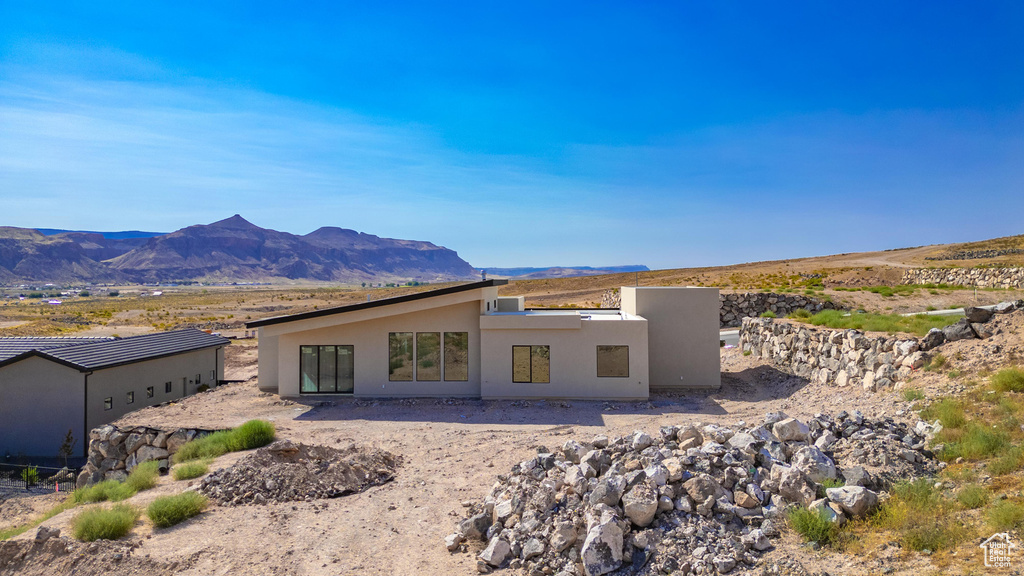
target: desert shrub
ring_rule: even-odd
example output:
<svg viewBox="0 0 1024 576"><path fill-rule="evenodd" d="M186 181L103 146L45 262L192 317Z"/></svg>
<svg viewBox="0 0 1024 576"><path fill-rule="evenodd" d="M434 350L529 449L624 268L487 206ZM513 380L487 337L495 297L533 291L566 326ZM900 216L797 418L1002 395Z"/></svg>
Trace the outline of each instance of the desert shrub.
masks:
<svg viewBox="0 0 1024 576"><path fill-rule="evenodd" d="M77 515L72 522L72 531L75 538L84 541L93 541L99 539L116 540L129 533L139 516L138 508L125 504L119 504L109 508L94 508L85 510Z"/></svg>
<svg viewBox="0 0 1024 576"><path fill-rule="evenodd" d="M1002 500L991 506L986 512L986 518L991 526L996 530L1003 531L1012 530L1024 524L1024 505L1010 500Z"/></svg>
<svg viewBox="0 0 1024 576"><path fill-rule="evenodd" d="M954 460L959 457L969 460L975 460L991 456L1004 450L1011 444L1007 433L972 421L961 430L944 430L939 434L939 439L946 443L939 456L944 460Z"/></svg>
<svg viewBox="0 0 1024 576"><path fill-rule="evenodd" d="M837 537L838 527L828 519L827 514L824 510L813 510L797 507L790 510L787 517L790 525L805 541L814 542L823 545L829 544Z"/></svg>
<svg viewBox="0 0 1024 576"><path fill-rule="evenodd" d="M930 405L921 412L921 418L927 420L933 420L938 419L944 428L951 429L962 428L967 422L967 418L962 403L955 399L951 398L943 398Z"/></svg>
<svg viewBox="0 0 1024 576"><path fill-rule="evenodd" d="M989 495L987 490L981 486L974 483L963 488L957 493L956 497L959 503L966 508L971 509L979 508L987 504L989 500Z"/></svg>
<svg viewBox="0 0 1024 576"><path fill-rule="evenodd" d="M135 494L135 490L126 484L115 480L106 480L96 484L75 490L73 494L72 499L77 503L87 503L107 501L120 501L129 498Z"/></svg>
<svg viewBox="0 0 1024 576"><path fill-rule="evenodd" d="M260 420L250 420L235 429L220 431L190 441L181 446L173 458L175 464L199 459L211 459L229 452L253 449L266 445L273 441L275 436L275 429L272 423Z"/></svg>
<svg viewBox="0 0 1024 576"><path fill-rule="evenodd" d="M744 350L743 352L743 356L750 356L752 353L752 351L750 350Z"/></svg>
<svg viewBox="0 0 1024 576"><path fill-rule="evenodd" d="M825 478L821 483L823 489L843 487L846 483L842 480L837 478L833 479Z"/></svg>
<svg viewBox="0 0 1024 576"><path fill-rule="evenodd" d="M135 466L125 482L127 486L136 492L147 490L155 486L159 475L159 463L156 461L148 461Z"/></svg>
<svg viewBox="0 0 1024 576"><path fill-rule="evenodd" d="M248 450L264 446L272 442L275 437L275 428L273 424L269 422L261 420L251 420L232 430L233 436L230 446L232 451Z"/></svg>
<svg viewBox="0 0 1024 576"><path fill-rule="evenodd" d="M197 460L195 461L185 462L174 466L172 473L175 480L184 480L196 478L204 475L208 472L209 466L207 460Z"/></svg>
<svg viewBox="0 0 1024 576"><path fill-rule="evenodd" d="M789 318L798 319L807 319L811 318L812 314L806 309L802 308L798 308L788 315Z"/></svg>
<svg viewBox="0 0 1024 576"><path fill-rule="evenodd" d="M939 353L934 357L931 360L928 364L925 369L928 371L935 371L939 370L944 366L945 366L948 360L943 354Z"/></svg>
<svg viewBox="0 0 1024 576"><path fill-rule="evenodd" d="M194 491L189 491L174 496L162 497L157 499L150 504L146 512L148 518L158 527L167 527L175 525L202 512L208 501L206 497Z"/></svg>
<svg viewBox="0 0 1024 576"><path fill-rule="evenodd" d="M1000 371L992 376L990 380L993 389L1002 392L1020 392L1024 391L1024 370L1017 368L1008 368Z"/></svg>
<svg viewBox="0 0 1024 576"><path fill-rule="evenodd" d="M1024 450L1018 446L1007 451L1000 456L988 462L987 467L988 472L995 476L999 476L1011 473L1020 469L1024 463Z"/></svg>
<svg viewBox="0 0 1024 576"><path fill-rule="evenodd" d="M890 498L880 505L869 523L876 529L889 530L896 533L902 546L912 550L930 550L935 551L954 548L958 544L971 536L971 531L965 529L956 520L953 508L950 502L942 497L940 490L935 488L933 479L928 478L920 478L913 481L901 482L893 486Z"/></svg>
<svg viewBox="0 0 1024 576"><path fill-rule="evenodd" d="M768 310L762 313L761 313L760 317L765 318L777 318L777 314L770 310Z"/></svg>
<svg viewBox="0 0 1024 576"><path fill-rule="evenodd" d="M922 400L926 397L920 390L909 388L905 388L902 393L903 399L909 402Z"/></svg>

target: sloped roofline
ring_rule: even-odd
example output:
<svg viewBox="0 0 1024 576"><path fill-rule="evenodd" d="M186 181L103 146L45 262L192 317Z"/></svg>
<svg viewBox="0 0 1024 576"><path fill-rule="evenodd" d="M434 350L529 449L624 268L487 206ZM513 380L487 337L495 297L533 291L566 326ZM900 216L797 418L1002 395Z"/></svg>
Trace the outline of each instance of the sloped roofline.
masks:
<svg viewBox="0 0 1024 576"><path fill-rule="evenodd" d="M509 280L499 279L491 279L444 288L395 297L301 313L258 320L246 323L246 328L254 328L303 320L403 303L479 289L506 285Z"/></svg>

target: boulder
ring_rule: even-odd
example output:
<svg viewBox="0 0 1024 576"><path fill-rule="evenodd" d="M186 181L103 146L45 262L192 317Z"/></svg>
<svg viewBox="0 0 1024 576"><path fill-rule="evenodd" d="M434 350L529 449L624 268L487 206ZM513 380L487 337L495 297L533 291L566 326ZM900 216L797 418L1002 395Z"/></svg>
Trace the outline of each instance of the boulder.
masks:
<svg viewBox="0 0 1024 576"><path fill-rule="evenodd" d="M476 539L483 540L491 523L491 514L484 512L462 520L459 526L459 530L465 539Z"/></svg>
<svg viewBox="0 0 1024 576"><path fill-rule="evenodd" d="M604 522L596 523L589 529L581 551L581 558L586 576L601 576L618 569L622 563L623 541L623 531L613 519Z"/></svg>
<svg viewBox="0 0 1024 576"><path fill-rule="evenodd" d="M653 440L650 435L642 431L635 431L631 439L631 448L635 451L641 451L653 444Z"/></svg>
<svg viewBox="0 0 1024 576"><path fill-rule="evenodd" d="M609 475L600 479L590 495L590 502L591 506L595 506L599 504L605 504L609 506L617 506L627 486L627 481L625 477Z"/></svg>
<svg viewBox="0 0 1024 576"><path fill-rule="evenodd" d="M966 339L974 339L976 336L968 321L964 318L954 324L949 325L944 328L943 331L946 341L954 341Z"/></svg>
<svg viewBox="0 0 1024 576"><path fill-rule="evenodd" d="M642 527L648 526L653 520L659 505L659 498L657 493L646 483L639 483L622 497L623 508L626 515L635 525Z"/></svg>
<svg viewBox="0 0 1024 576"><path fill-rule="evenodd" d="M464 539L462 535L458 533L454 533L449 535L445 539L446 547L449 552L453 552L459 548Z"/></svg>
<svg viewBox="0 0 1024 576"><path fill-rule="evenodd" d="M556 524L549 538L549 543L553 551L557 553L562 551L575 543L577 538L577 533L574 526L571 522L561 522Z"/></svg>
<svg viewBox="0 0 1024 576"><path fill-rule="evenodd" d="M694 501L699 503L705 501L709 498L715 499L724 492L721 486L712 478L709 475L701 473L683 483L683 488L686 492Z"/></svg>
<svg viewBox="0 0 1024 576"><path fill-rule="evenodd" d="M772 428L774 434L779 440L784 442L793 441L805 441L808 439L809 429L806 425L794 418L787 418L774 424Z"/></svg>
<svg viewBox="0 0 1024 576"><path fill-rule="evenodd" d="M919 351L911 354L904 358L903 362L901 363L902 367L906 367L913 370L918 369L924 366L928 359L927 355L923 352Z"/></svg>
<svg viewBox="0 0 1024 576"><path fill-rule="evenodd" d="M921 339L921 350L930 350L944 343L946 339L943 330L938 328L933 328Z"/></svg>
<svg viewBox="0 0 1024 576"><path fill-rule="evenodd" d="M794 502L806 506L815 500L816 492L815 488L798 468L779 464L772 467L770 474L771 481L778 486L778 494L787 501Z"/></svg>
<svg viewBox="0 0 1024 576"><path fill-rule="evenodd" d="M756 528L741 537L741 541L746 548L752 548L758 551L763 551L769 549L771 546L770 542L766 534L760 528Z"/></svg>
<svg viewBox="0 0 1024 576"><path fill-rule="evenodd" d="M969 307L964 309L964 314L967 321L971 323L984 323L989 321L993 314L993 312L987 309L978 307Z"/></svg>
<svg viewBox="0 0 1024 576"><path fill-rule="evenodd" d="M852 517L857 518L863 517L872 510L874 509L878 502L877 494L861 486L845 486L837 488L827 488L826 493L829 500L840 505L844 511Z"/></svg>
<svg viewBox="0 0 1024 576"><path fill-rule="evenodd" d="M992 337L995 333L995 328L987 324L977 323L971 323L971 328L978 338L982 339L986 339Z"/></svg>
<svg viewBox="0 0 1024 576"><path fill-rule="evenodd" d="M52 538L56 538L60 536L61 530L58 528L51 528L44 526L40 526L37 530L34 540L37 543L43 543Z"/></svg>
<svg viewBox="0 0 1024 576"><path fill-rule="evenodd" d="M154 447L153 446L146 445L141 447L136 451L135 455L137 463L140 463L152 460L159 460L168 458L169 454L167 449Z"/></svg>
<svg viewBox="0 0 1024 576"><path fill-rule="evenodd" d="M545 550L545 546L543 542L536 538L531 538L523 545L522 554L522 558L528 560L543 554Z"/></svg>
<svg viewBox="0 0 1024 576"><path fill-rule="evenodd" d="M496 535L490 541L487 547L480 553L479 558L491 566L498 567L504 562L511 552L510 544Z"/></svg>
<svg viewBox="0 0 1024 576"><path fill-rule="evenodd" d="M995 307L993 311L997 314L1007 314L1024 307L1024 301L1006 301L998 303Z"/></svg>

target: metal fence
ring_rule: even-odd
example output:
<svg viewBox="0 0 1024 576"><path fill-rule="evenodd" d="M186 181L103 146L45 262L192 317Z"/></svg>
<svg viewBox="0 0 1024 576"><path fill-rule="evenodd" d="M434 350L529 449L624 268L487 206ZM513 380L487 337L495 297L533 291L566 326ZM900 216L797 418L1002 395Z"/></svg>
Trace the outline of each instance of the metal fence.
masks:
<svg viewBox="0 0 1024 576"><path fill-rule="evenodd" d="M9 464L0 464L0 491L31 491L35 492L74 491L79 470L75 468L56 468L36 466Z"/></svg>

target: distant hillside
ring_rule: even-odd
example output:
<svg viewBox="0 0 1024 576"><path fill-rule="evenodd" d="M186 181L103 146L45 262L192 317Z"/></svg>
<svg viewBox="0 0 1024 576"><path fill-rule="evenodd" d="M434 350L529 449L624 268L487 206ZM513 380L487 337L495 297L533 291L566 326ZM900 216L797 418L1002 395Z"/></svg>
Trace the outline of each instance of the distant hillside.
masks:
<svg viewBox="0 0 1024 576"><path fill-rule="evenodd" d="M237 215L209 225L195 225L167 234L138 232L108 233L61 231L48 235L33 229L0 227L0 282L40 281L55 282L151 282L185 280L241 281L306 280L346 282L407 279L425 281L455 280L476 277L476 271L453 251L427 242L384 238L335 227L325 227L303 236L258 227Z"/></svg>
<svg viewBox="0 0 1024 576"><path fill-rule="evenodd" d="M486 271L490 277L504 277L522 279L561 278L583 276L589 276L644 271L649 271L649 267L642 265L626 265L624 266L599 267L581 266L538 268L533 267L497 268L483 267L479 269Z"/></svg>
<svg viewBox="0 0 1024 576"><path fill-rule="evenodd" d="M129 231L106 232L67 230L61 229L37 228L36 230L44 235L49 236L60 234L72 233L89 234L97 234L106 239L144 239L164 235L167 233L161 232L150 232L133 230Z"/></svg>

